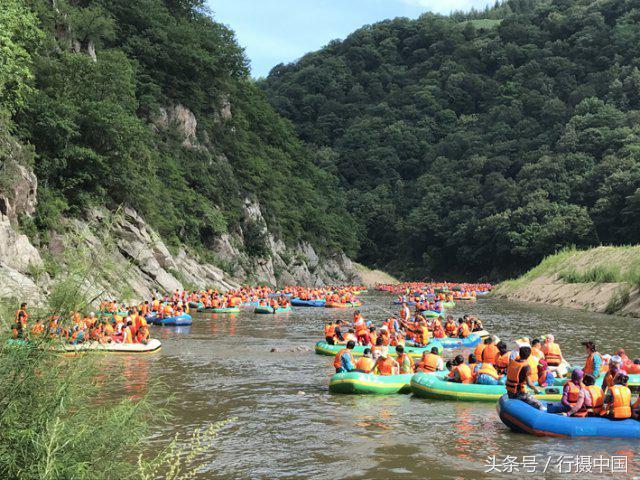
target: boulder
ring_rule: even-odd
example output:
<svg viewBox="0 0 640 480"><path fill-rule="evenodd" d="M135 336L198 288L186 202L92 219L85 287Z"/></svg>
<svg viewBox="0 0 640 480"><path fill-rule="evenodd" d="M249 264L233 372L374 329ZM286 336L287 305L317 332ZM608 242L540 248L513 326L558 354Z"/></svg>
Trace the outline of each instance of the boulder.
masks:
<svg viewBox="0 0 640 480"><path fill-rule="evenodd" d="M43 262L38 251L30 242L27 236L19 233L15 231L10 222L8 217L0 214L0 265L5 266L24 274L29 273L30 268L43 269Z"/></svg>

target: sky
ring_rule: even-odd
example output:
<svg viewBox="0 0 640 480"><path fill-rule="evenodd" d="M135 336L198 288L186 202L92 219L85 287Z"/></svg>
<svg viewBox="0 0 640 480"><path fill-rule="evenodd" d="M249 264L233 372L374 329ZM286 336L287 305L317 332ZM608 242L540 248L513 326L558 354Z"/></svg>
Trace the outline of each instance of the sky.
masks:
<svg viewBox="0 0 640 480"><path fill-rule="evenodd" d="M252 74L255 78L266 76L273 67L280 63L291 63L306 53L319 49L334 39L342 39L361 26L396 17L416 18L427 11L446 14L456 10L482 9L486 6L495 4L495 0L207 0L215 20L231 27L235 32L240 45L244 47L251 64Z"/></svg>

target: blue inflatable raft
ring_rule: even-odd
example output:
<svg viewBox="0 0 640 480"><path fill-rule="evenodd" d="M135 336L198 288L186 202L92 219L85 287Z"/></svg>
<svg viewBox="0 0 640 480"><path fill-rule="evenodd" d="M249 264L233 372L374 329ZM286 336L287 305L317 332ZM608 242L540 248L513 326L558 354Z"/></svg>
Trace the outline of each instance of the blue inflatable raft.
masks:
<svg viewBox="0 0 640 480"><path fill-rule="evenodd" d="M567 417L553 413L558 411L558 404L547 404L547 412L539 410L519 400L509 399L506 394L500 398L496 409L502 422L514 432L523 433L539 436L565 437L572 438L621 438L640 439L640 422L634 419L614 420L598 417L587 417L583 418Z"/></svg>
<svg viewBox="0 0 640 480"><path fill-rule="evenodd" d="M192 317L186 313L179 316L161 318L156 316L147 316L146 318L148 322L154 325L171 326L183 326L192 324Z"/></svg>
<svg viewBox="0 0 640 480"><path fill-rule="evenodd" d="M482 340L481 336L476 333L471 333L468 337L464 338L449 337L443 338L438 338L437 341L442 344L443 348L449 349L456 348L469 348L477 346Z"/></svg>
<svg viewBox="0 0 640 480"><path fill-rule="evenodd" d="M291 301L291 305L294 307L325 307L326 300L302 300L298 298L293 298Z"/></svg>

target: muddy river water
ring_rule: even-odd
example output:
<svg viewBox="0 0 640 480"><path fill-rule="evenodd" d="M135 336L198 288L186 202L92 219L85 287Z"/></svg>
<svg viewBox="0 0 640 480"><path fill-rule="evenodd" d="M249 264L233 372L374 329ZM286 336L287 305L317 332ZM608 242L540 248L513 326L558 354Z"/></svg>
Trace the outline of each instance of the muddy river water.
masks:
<svg viewBox="0 0 640 480"><path fill-rule="evenodd" d="M332 371L332 358L315 355L312 345L321 338L326 317L349 318L352 312L318 308L296 308L291 314L279 316L254 315L250 309L236 316L195 314L192 327L153 327L152 335L163 342L162 350L153 356L104 359L122 369L126 392L133 395L144 392L150 379L161 378L172 398L172 420L153 428L152 444L161 445L178 432L183 436L210 422L234 418L220 433L214 446L201 459L205 467L200 479L276 479L295 478L326 479L431 479L532 478L591 478L640 476L640 441L571 440L535 437L511 433L498 419L494 404L460 403L420 399L407 395L385 396L342 396L328 393L328 381ZM584 364L581 340L593 339L602 353L624 346L629 354L640 356L638 320L487 298L451 310L456 317L468 312L482 318L486 329L505 340L554 333L571 363ZM386 312L396 311L388 294L374 293L365 295L364 317L379 324ZM591 473L569 474L561 472L578 469L578 455L602 462ZM610 472L611 457L625 457L627 474ZM520 472L508 472L508 457L512 458ZM498 467L490 472L493 456ZM613 471L623 469L619 462Z"/></svg>

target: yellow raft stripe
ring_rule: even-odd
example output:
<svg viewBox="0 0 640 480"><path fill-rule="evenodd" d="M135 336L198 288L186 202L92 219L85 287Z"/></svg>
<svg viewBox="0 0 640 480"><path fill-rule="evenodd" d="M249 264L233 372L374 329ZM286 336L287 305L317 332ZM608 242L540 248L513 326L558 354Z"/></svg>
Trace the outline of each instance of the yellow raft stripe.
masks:
<svg viewBox="0 0 640 480"><path fill-rule="evenodd" d="M80 350L74 351L66 350L62 351L62 350L55 352L67 357L76 356L82 354L89 354L94 353L105 354L128 355L135 355L152 354L157 352L161 350L161 347L157 347L159 348L153 350L137 351L128 351L106 350Z"/></svg>
<svg viewBox="0 0 640 480"><path fill-rule="evenodd" d="M345 384L351 384L365 386L373 386L383 388L402 388L410 384L406 382L396 383L382 383L369 381L365 381L352 379L340 379L342 380L330 381L330 385Z"/></svg>

